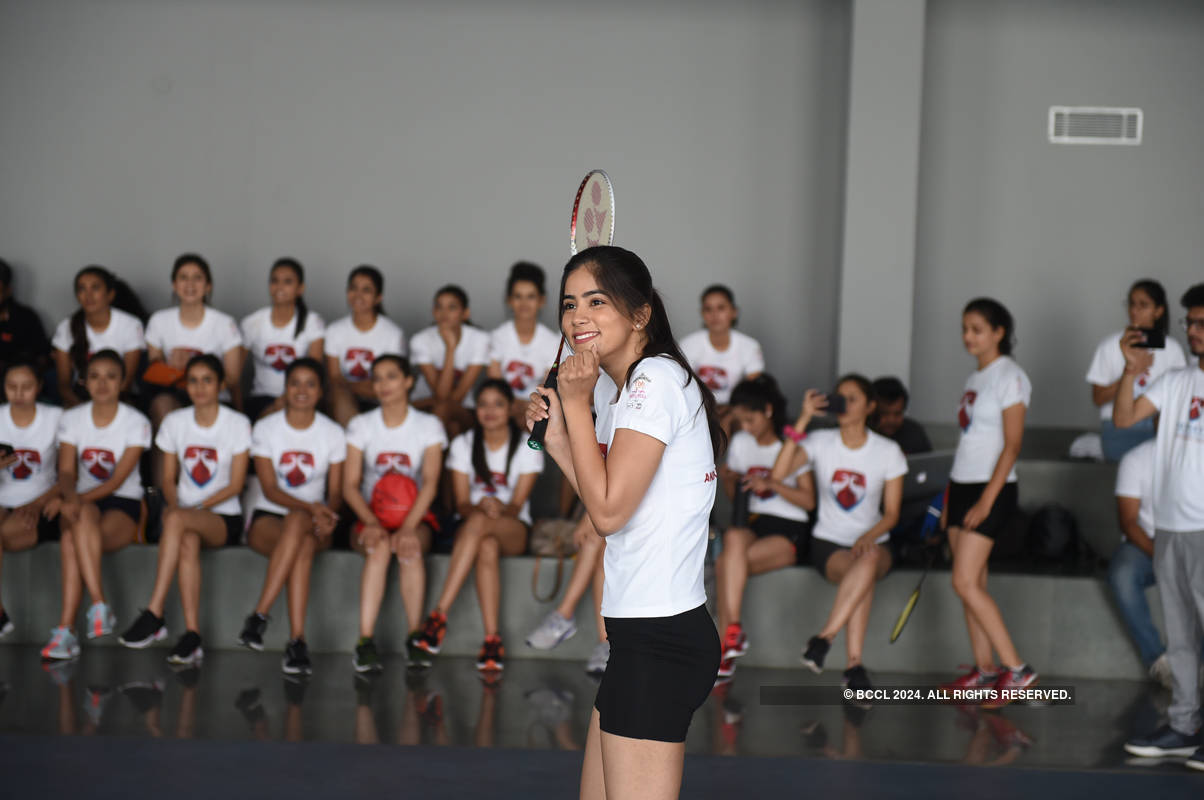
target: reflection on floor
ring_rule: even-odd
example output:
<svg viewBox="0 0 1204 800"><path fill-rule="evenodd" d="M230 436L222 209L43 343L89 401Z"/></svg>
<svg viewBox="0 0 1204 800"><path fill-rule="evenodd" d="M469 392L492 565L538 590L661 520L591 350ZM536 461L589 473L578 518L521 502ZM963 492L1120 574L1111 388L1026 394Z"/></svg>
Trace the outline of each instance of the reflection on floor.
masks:
<svg viewBox="0 0 1204 800"><path fill-rule="evenodd" d="M470 659L444 659L423 674L407 671L402 660L389 660L384 674L368 681L354 676L348 655L315 655L315 674L306 682L281 676L278 654L225 651L208 653L204 668L173 672L164 661L165 650L89 649L77 662L43 665L33 647L0 647L0 734L139 736L230 741L269 740L580 750L596 687L576 662L512 659L501 682L485 685ZM1127 764L1121 745L1127 736L1156 726L1169 698L1150 685L1130 682L1059 681L1075 685L1077 704L1058 707L1009 707L1000 711L944 706L883 706L867 709L838 705L814 707L760 706L759 686L822 682L804 671L742 669L731 684L719 688L695 717L687 743L689 753L771 757L797 757L1088 769L1114 769L1186 772L1180 764ZM914 676L877 675L879 685L920 683Z"/></svg>

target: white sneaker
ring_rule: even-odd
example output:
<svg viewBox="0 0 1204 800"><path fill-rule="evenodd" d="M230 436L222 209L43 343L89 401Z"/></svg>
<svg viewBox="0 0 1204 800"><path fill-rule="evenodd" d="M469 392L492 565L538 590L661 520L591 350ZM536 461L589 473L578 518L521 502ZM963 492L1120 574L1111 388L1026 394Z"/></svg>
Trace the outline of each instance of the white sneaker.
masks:
<svg viewBox="0 0 1204 800"><path fill-rule="evenodd" d="M115 615L106 603L96 602L90 607L87 613L87 638L92 639L112 634L116 621Z"/></svg>
<svg viewBox="0 0 1204 800"><path fill-rule="evenodd" d="M577 629L574 620L564 618L556 610L552 610L545 617L538 627L527 636L526 644L534 649L548 650L553 648L575 635Z"/></svg>
<svg viewBox="0 0 1204 800"><path fill-rule="evenodd" d="M80 653L80 647L77 638L68 628L60 626L52 629L51 638L41 651L41 659L46 660L67 660L77 658Z"/></svg>
<svg viewBox="0 0 1204 800"><path fill-rule="evenodd" d="M593 676L601 676L605 671L608 663L610 652L610 647L608 639L607 641L601 641L594 647L586 666L586 672Z"/></svg>
<svg viewBox="0 0 1204 800"><path fill-rule="evenodd" d="M1164 653L1157 658L1151 665L1149 669L1149 676L1156 682L1165 688L1169 690L1173 689L1173 677L1166 654Z"/></svg>

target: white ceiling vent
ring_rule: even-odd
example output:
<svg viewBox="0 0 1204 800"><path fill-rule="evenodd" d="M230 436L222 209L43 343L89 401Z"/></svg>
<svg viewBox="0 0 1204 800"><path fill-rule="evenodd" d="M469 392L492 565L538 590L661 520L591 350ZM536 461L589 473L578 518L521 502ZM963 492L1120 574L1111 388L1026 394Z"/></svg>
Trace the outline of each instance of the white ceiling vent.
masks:
<svg viewBox="0 0 1204 800"><path fill-rule="evenodd" d="M1048 127L1049 142L1059 144L1100 144L1139 145L1142 139L1143 125L1143 111L1137 108L1083 107L1053 106L1049 108Z"/></svg>

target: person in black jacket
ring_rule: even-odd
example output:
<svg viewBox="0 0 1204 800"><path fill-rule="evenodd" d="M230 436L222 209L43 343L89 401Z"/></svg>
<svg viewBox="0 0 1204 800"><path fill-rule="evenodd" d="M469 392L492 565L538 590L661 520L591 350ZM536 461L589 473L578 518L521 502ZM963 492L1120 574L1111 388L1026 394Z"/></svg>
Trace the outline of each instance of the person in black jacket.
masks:
<svg viewBox="0 0 1204 800"><path fill-rule="evenodd" d="M0 258L0 371L14 361L29 361L36 367L39 375L45 375L49 367L50 344L38 314L32 309L15 301L13 297L13 271L8 263Z"/></svg>

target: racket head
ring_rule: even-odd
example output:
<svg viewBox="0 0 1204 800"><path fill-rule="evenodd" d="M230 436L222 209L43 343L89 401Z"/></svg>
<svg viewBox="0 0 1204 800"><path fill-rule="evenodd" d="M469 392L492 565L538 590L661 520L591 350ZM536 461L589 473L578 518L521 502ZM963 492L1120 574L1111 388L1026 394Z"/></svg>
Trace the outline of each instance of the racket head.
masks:
<svg viewBox="0 0 1204 800"><path fill-rule="evenodd" d="M614 197L612 184L606 173L601 170L593 170L586 175L580 185L574 201L570 229L570 251L572 256L589 247L612 244L614 232Z"/></svg>
<svg viewBox="0 0 1204 800"><path fill-rule="evenodd" d="M917 603L920 596L920 589L918 586L910 596L893 628L890 640L892 644L897 640L908 621Z"/></svg>

